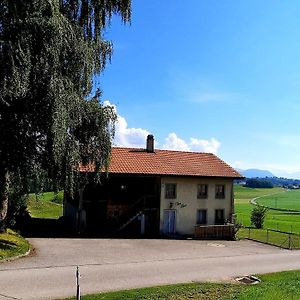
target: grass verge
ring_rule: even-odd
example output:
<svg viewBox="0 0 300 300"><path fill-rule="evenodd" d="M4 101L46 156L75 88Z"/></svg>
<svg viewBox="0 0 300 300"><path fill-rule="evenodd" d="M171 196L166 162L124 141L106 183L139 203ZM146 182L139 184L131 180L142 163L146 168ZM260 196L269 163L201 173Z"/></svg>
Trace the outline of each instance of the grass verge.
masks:
<svg viewBox="0 0 300 300"><path fill-rule="evenodd" d="M280 299L278 300L289 299L300 299L300 271L287 271L289 272L284 272L261 275L258 277L263 281L257 285L232 284L202 283L181 284L146 288L104 293L91 295L81 296L82 300L117 300L143 299L147 300L162 299L178 300L193 299L200 299L247 300L254 299L269 300ZM69 298L65 300L72 300L76 298Z"/></svg>
<svg viewBox="0 0 300 300"><path fill-rule="evenodd" d="M300 235L298 234L290 234L282 232L276 232L269 230L265 229L247 228L241 228L238 232L237 237L240 239L246 238L254 240L260 242L277 246L288 249L300 249Z"/></svg>
<svg viewBox="0 0 300 300"><path fill-rule="evenodd" d="M30 249L30 245L28 241L21 236L15 232L9 229L8 229L6 233L1 233L0 236L0 261L24 254Z"/></svg>

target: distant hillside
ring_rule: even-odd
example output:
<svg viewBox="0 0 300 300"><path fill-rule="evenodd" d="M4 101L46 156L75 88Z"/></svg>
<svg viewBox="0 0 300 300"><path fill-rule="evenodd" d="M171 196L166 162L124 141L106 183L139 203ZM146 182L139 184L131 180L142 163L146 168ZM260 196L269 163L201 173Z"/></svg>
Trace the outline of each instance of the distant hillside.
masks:
<svg viewBox="0 0 300 300"><path fill-rule="evenodd" d="M238 170L242 175L248 178L257 178L274 177L274 175L270 172L266 170L254 169L249 169L245 170Z"/></svg>

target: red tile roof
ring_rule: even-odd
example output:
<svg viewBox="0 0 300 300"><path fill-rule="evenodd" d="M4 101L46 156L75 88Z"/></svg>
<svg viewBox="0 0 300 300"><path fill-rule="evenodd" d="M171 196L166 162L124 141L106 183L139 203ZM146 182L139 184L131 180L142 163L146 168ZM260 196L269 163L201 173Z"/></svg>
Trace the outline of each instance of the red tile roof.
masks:
<svg viewBox="0 0 300 300"><path fill-rule="evenodd" d="M109 169L109 173L118 174L133 174L156 175L196 176L242 178L244 177L223 161L213 154L209 153L175 151L165 150L157 150L153 153L148 152L144 149L114 147L112 150L112 156ZM80 169L83 172L92 172L94 168L90 165L86 166L81 166Z"/></svg>

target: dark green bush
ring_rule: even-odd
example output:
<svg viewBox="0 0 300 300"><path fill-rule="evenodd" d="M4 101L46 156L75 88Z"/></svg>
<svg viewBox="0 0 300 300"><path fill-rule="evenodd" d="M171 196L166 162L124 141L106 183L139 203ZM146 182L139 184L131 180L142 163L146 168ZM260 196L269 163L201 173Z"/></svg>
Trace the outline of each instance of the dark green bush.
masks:
<svg viewBox="0 0 300 300"><path fill-rule="evenodd" d="M253 225L258 229L263 228L264 220L266 215L267 209L263 207L259 206L257 206L252 210L250 220L251 220L251 224Z"/></svg>

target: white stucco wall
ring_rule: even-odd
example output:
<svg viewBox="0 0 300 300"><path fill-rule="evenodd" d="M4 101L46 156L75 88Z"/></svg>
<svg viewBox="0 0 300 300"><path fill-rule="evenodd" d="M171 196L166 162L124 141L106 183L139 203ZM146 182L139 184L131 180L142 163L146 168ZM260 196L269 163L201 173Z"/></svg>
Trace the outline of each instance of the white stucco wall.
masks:
<svg viewBox="0 0 300 300"><path fill-rule="evenodd" d="M162 177L161 182L160 220L160 231L163 232L163 220L164 210L172 208L176 210L176 232L179 234L194 234L194 227L197 222L197 209L207 209L207 225L213 225L215 222L215 209L224 209L224 219L230 219L232 211L231 202L232 204L232 186L233 180L229 178L202 178L180 177ZM165 183L175 183L177 186L177 195L176 199L165 199ZM197 199L197 194L198 184L208 184L208 195L207 199ZM215 188L216 184L221 184L225 185L225 199L215 199ZM184 207L175 204L177 202L187 205ZM169 204L173 203L173 205Z"/></svg>

